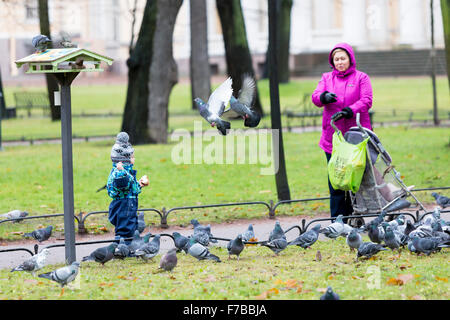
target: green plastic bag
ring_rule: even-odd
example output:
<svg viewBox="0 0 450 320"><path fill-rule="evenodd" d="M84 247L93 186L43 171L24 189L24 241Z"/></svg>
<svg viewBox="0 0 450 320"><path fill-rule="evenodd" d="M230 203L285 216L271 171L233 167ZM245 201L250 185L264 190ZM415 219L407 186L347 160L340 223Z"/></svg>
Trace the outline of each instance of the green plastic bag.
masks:
<svg viewBox="0 0 450 320"><path fill-rule="evenodd" d="M340 131L333 133L333 146L332 155L328 164L328 172L331 185L336 190L353 191L355 194L359 189L365 169L366 164L367 144L369 139L368 137L357 145L346 142Z"/></svg>

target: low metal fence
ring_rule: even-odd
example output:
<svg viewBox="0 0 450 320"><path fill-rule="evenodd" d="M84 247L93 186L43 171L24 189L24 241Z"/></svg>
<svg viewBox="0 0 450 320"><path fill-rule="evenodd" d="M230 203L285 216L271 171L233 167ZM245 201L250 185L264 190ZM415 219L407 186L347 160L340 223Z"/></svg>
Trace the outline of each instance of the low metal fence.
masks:
<svg viewBox="0 0 450 320"><path fill-rule="evenodd" d="M161 228L170 228L166 221L169 214L176 211L220 207L236 206L255 205L264 205L268 210L268 215L270 219L275 219L276 216L275 211L277 207L281 205L302 202L328 200L330 197L317 197L311 198L287 200L282 200L275 203L272 199L268 203L263 201L236 202L230 203L215 204L175 207L168 210L163 207L161 211L154 208L146 208L138 209L138 211L147 212L151 211L158 214L161 222L160 225ZM306 232L311 225L322 221L334 220L336 217L329 217L327 218L320 218L314 219L306 223L306 219L301 219L301 225L294 225L285 230L286 233L294 229L298 229L299 234ZM88 217L99 214L108 214L108 211L94 211L86 214L80 212L78 216L74 215L74 219L78 222L78 233L82 234L87 232L85 226L85 222ZM421 220L427 215L432 214L433 211L425 212L420 215L420 210L416 210L415 214L408 212L398 211L386 214L388 216L397 216L401 214L411 218L415 223ZM55 214L35 216L1 220L0 223L20 221L30 219L39 219L53 217L64 217L63 213L59 214ZM32 255L38 252L37 245L34 246L35 253L26 248L17 248L0 250L0 253L4 252L19 251L26 251ZM76 242L75 245L82 245L104 243L118 241L116 238L109 240L102 240L83 242ZM440 190L450 189L450 187L434 187L432 188L425 188L415 189L414 192ZM348 219L366 218L379 216L376 214L362 214L360 215L354 215L346 217ZM51 244L45 248L64 247L64 243L59 244ZM213 239L225 241L229 241L232 239L213 237ZM259 244L266 241L259 241L257 242L246 242L244 243ZM159 234L165 236L173 238L171 234ZM450 212L450 210L441 210L442 213Z"/></svg>

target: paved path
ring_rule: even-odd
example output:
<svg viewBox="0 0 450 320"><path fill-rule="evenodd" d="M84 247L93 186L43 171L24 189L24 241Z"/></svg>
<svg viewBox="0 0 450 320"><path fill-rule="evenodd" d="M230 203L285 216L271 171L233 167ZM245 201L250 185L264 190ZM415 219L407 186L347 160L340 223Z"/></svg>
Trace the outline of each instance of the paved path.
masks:
<svg viewBox="0 0 450 320"><path fill-rule="evenodd" d="M268 239L269 234L273 229L275 221L279 221L283 230L285 230L295 225L301 226L302 219L306 219L306 224L314 219L323 218L328 218L328 216L317 216L313 218L306 216L291 216L287 217L277 217L274 219L265 218L248 220L238 220L230 223L212 224L211 229L214 237L230 239L236 237L236 235L245 231L250 223L253 224L256 237L259 241ZM31 256L26 251L0 252L0 269L9 269L18 265ZM171 226L167 229L163 229L154 227L147 227L143 233L145 234L150 231L154 234L160 233L171 234L176 231L185 236L191 235L194 228L190 225L186 227ZM98 244L80 245L76 246L76 257L78 261L83 257L88 255L97 248L108 244L103 243ZM49 264L64 263L65 257L65 252L64 247L50 248ZM94 235L76 236L76 241L81 242L113 239L113 233L103 235ZM0 250L15 248L26 248L33 252L33 248L36 241L28 241L4 246L0 246ZM161 245L160 254L163 254L173 246L172 238L163 236L161 239ZM38 247L41 249L46 246L54 244L63 244L64 241L51 238L43 243ZM294 228L286 234L288 241L295 239L299 234L298 228ZM450 221L450 212L440 214L445 221ZM226 246L227 241L219 240L217 244L210 244L213 246ZM323 227L330 224L330 220L320 222ZM319 240L326 240L324 236L320 235ZM366 222L374 218L365 218Z"/></svg>

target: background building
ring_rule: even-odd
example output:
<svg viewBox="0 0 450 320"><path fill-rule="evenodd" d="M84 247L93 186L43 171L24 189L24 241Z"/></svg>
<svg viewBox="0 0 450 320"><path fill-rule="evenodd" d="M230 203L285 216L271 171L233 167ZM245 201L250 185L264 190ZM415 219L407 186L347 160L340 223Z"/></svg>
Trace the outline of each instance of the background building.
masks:
<svg viewBox="0 0 450 320"><path fill-rule="evenodd" d="M323 57L335 43L343 41L352 44L357 52L381 53L405 51L422 53L416 59L426 59L428 55L424 49L429 49L431 40L430 21L430 0L294 0L291 15L290 67L294 75L314 75L308 72L323 61ZM134 31L136 41L146 0L80 0L72 2L65 0L49 0L49 11L52 37L57 43L60 31L67 31L79 46L96 52L100 52L114 59L115 63L107 70L111 73L124 76L127 72L126 62L132 35L133 7L136 2L136 10ZM4 80L20 77L24 71L16 68L14 61L33 52L31 40L39 31L37 0L0 1L0 66ZM249 45L256 69L260 69L264 62L268 41L268 29L267 0L241 0ZM189 15L189 0L185 0L178 15L174 33L174 56L177 61L180 76L187 76L189 71L190 40ZM220 23L214 0L206 0L208 13L208 34L210 62L213 72L223 73L226 68L224 58L224 48ZM434 0L435 44L438 49L444 49L444 41L440 1ZM83 75L86 76L102 76L101 72ZM367 59L376 59L377 55L369 55ZM411 60L410 56L405 56L401 59Z"/></svg>

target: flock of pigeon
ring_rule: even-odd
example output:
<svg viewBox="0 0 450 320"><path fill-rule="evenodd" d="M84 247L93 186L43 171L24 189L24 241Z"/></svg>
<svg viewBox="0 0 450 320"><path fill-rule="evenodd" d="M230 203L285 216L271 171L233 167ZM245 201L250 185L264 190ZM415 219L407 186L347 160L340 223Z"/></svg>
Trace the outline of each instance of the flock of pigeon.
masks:
<svg viewBox="0 0 450 320"><path fill-rule="evenodd" d="M251 223L247 230L229 241L227 245L228 259L234 254L238 260L246 244L257 244L269 248L276 256L289 246L296 246L306 249L311 247L318 239L320 234L331 239L346 237L346 243L351 251L357 251L356 260L362 257L370 258L379 252L389 249L398 251L399 255L401 247L407 247L412 253L429 255L442 249L450 247L450 222L445 221L441 218L439 206L428 217L414 224L401 214L389 222L385 220L386 212L382 212L376 218L359 228L354 228L344 222L344 217L340 214L334 222L324 228L318 223L312 228L291 241L288 241L279 221L275 221L274 229L270 232L268 240L258 242ZM94 261L102 265L113 259L137 258L147 262L159 254L161 234L152 235L151 232L141 236L146 226L143 211L138 214L138 227L132 239L120 238L119 242L113 242L107 246L96 249L88 256L83 257L80 263L76 261L69 265L47 273L39 274L39 277L48 279L59 283L62 288L76 278L81 262ZM209 251L208 247L211 242L217 243L217 239L211 234L211 225L201 225L196 219L192 219L193 234L186 237L177 232L171 233L175 245L160 258L159 269L166 271L171 271L177 266L177 253L183 252L199 260L212 260L216 262L222 262L220 258ZM27 271L35 276L35 272L45 266L50 251L46 248L10 271ZM52 226L24 234L41 242L46 240L51 236ZM339 299L339 295L333 292L332 288L328 287L321 300ZM364 242L360 234L367 232L370 241Z"/></svg>
<svg viewBox="0 0 450 320"><path fill-rule="evenodd" d="M195 98L194 100L202 117L213 127L216 127L222 135L227 135L227 130L231 128L231 123L221 118L223 114L231 110L232 110L239 116L243 118L245 127L257 127L262 116L254 109L253 105L256 89L255 80L249 74L243 75L242 86L236 99L233 95L232 80L229 76L210 96L206 104L201 98ZM230 102L230 106L226 110L225 108Z"/></svg>

